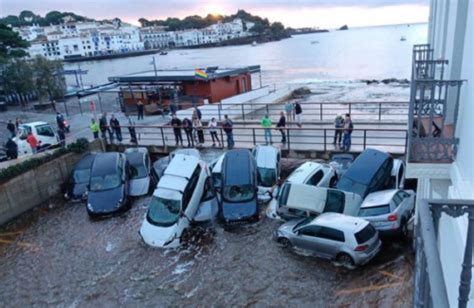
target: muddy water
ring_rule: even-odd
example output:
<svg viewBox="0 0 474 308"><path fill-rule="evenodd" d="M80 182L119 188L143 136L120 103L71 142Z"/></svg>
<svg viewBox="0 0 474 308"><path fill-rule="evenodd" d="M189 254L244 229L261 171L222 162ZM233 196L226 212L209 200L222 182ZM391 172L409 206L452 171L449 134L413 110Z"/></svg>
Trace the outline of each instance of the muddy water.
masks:
<svg viewBox="0 0 474 308"><path fill-rule="evenodd" d="M166 251L147 247L141 242L138 233L148 202L148 197L136 200L131 210L123 216L93 222L88 217L84 205L67 203L60 200L53 200L48 204L24 215L19 219L0 230L0 306L5 307L30 305L41 306L69 306L73 307L96 306L195 306L222 305L245 306L251 305L268 306L287 306L292 305L318 307L333 306L371 306L394 307L410 306L413 258L407 247L396 241L387 241L381 254L364 267L351 271L335 267L329 262L307 255L284 250L271 240L272 232L279 226L278 222L264 218L259 223L230 232L223 230L216 222L195 228L188 243L179 249Z"/></svg>

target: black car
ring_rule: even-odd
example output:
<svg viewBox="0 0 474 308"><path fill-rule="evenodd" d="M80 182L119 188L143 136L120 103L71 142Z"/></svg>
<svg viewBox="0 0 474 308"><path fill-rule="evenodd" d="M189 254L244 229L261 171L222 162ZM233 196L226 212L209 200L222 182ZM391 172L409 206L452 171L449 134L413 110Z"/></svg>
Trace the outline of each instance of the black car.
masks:
<svg viewBox="0 0 474 308"><path fill-rule="evenodd" d="M75 165L72 171L68 180L65 184L63 190L65 198L69 200L75 201L86 200L86 195L87 187L89 183L90 179L91 168L95 158L96 154L87 154Z"/></svg>
<svg viewBox="0 0 474 308"><path fill-rule="evenodd" d="M356 159L340 179L337 184L336 188L343 191L352 192L360 195L364 199L369 194L373 192L390 188L391 178L391 174L393 166L393 158L388 153L379 151L374 149L365 149Z"/></svg>
<svg viewBox="0 0 474 308"><path fill-rule="evenodd" d="M129 167L125 155L121 153L110 152L108 153L101 153L97 154L92 166L90 180L88 187L87 204L87 210L90 216L104 216L128 210L130 207L128 192L129 188Z"/></svg>
<svg viewBox="0 0 474 308"><path fill-rule="evenodd" d="M222 183L221 188L222 198L220 215L224 223L229 224L244 221L257 221L259 217L259 207L257 197L258 188L257 185L257 177L256 164L254 158L248 150L230 150L225 156L222 167Z"/></svg>

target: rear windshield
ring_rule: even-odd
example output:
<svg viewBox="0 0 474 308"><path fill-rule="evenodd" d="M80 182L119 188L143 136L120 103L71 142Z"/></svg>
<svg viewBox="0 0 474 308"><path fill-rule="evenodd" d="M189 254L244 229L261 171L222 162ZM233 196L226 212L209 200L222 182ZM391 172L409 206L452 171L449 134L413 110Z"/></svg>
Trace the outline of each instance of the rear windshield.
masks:
<svg viewBox="0 0 474 308"><path fill-rule="evenodd" d="M367 225L367 226L355 234L355 238L356 238L358 244L361 244L366 242L371 239L375 235L376 231L372 225L370 224Z"/></svg>
<svg viewBox="0 0 474 308"><path fill-rule="evenodd" d="M384 204L386 205L374 206L375 207L360 208L358 216L361 217L366 217L373 216L384 215L390 213L390 208L388 204Z"/></svg>

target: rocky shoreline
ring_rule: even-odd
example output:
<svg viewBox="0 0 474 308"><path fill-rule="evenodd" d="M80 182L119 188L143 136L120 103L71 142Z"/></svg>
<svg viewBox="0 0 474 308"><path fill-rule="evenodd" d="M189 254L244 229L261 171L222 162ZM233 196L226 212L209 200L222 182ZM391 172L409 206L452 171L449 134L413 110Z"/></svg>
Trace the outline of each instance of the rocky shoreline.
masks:
<svg viewBox="0 0 474 308"><path fill-rule="evenodd" d="M402 84L410 84L410 81L407 79L387 78L389 79L384 79L378 80L374 79L370 80L371 79L362 79L361 82L363 82L367 84L367 85L374 84L380 84L378 83L389 84L395 83Z"/></svg>

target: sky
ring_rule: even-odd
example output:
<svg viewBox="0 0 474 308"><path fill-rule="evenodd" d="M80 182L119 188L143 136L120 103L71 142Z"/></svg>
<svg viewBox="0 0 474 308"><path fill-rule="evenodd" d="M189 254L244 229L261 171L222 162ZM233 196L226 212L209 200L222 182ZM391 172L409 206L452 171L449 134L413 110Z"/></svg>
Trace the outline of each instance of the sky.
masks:
<svg viewBox="0 0 474 308"><path fill-rule="evenodd" d="M138 25L138 19L142 17L150 20L171 17L177 17L181 18L191 15L223 14L228 15L235 13L239 9L243 9L255 15L266 17L271 21L280 21L287 27L307 27L336 28L346 24L350 27L356 27L393 24L427 22L429 13L429 0L308 0L150 0L7 0L0 0L0 16L17 15L23 10L29 10L41 15L53 10L73 12L77 14L97 19L109 19L117 17L127 22Z"/></svg>

